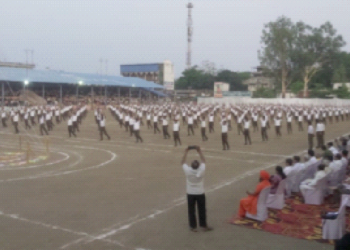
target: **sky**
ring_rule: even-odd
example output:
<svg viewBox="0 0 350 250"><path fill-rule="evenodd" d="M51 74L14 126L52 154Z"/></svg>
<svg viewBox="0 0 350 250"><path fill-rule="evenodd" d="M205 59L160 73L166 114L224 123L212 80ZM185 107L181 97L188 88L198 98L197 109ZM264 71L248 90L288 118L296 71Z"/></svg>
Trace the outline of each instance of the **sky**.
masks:
<svg viewBox="0 0 350 250"><path fill-rule="evenodd" d="M34 50L33 59L38 69L52 68L51 69L85 73L99 73L113 75L119 75L120 64L149 63L162 62L169 59L174 63L176 77L179 77L186 66L187 38L187 0L0 0L0 61L26 62L25 48ZM291 18L293 22L301 21L317 27L329 20L348 44L342 49L350 52L350 0L344 0L191 0L194 5L193 14L193 26L192 65L202 65L203 61L214 62L218 69L227 69L235 71L252 71L259 63L257 51L261 48L260 39L264 24L274 20L283 15ZM101 69L100 59L108 60L107 67L105 61ZM32 56L29 52L29 63Z"/></svg>

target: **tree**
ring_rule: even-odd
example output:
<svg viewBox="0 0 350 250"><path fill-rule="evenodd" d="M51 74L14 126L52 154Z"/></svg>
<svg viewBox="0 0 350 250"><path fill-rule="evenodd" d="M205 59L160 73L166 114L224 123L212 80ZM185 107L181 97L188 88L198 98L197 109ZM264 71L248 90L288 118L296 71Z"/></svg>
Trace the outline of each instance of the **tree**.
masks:
<svg viewBox="0 0 350 250"><path fill-rule="evenodd" d="M277 21L268 23L264 26L263 33L261 38L261 42L263 46L262 52L259 53L259 58L262 66L267 70L273 74L276 78L280 78L281 82L281 86L282 96L284 98L286 93L286 89L291 80L292 64L291 55L292 57L293 48L296 36L295 37L296 31L295 26L289 18L282 16L277 19Z"/></svg>
<svg viewBox="0 0 350 250"><path fill-rule="evenodd" d="M225 82L230 84L230 91L245 91L247 90L247 86L245 85L243 85L241 76L238 73L230 71L231 70L221 70L223 71L219 71L215 78L216 81L221 82Z"/></svg>
<svg viewBox="0 0 350 250"><path fill-rule="evenodd" d="M199 67L195 66L193 67L185 70L180 78L176 80L175 84L175 88L178 89L213 89L213 85L215 80L215 77L209 73L204 72L202 69L198 69L198 68Z"/></svg>
<svg viewBox="0 0 350 250"><path fill-rule="evenodd" d="M296 35L294 50L292 55L292 59L295 71L298 71L304 83L304 97L306 97L308 92L308 85L313 76L319 71L326 62L331 61L335 54L339 53L341 47L345 45L345 43L340 35L337 35L336 32L331 23L327 22L318 28L314 28L299 21L295 26L296 31L295 35Z"/></svg>
<svg viewBox="0 0 350 250"><path fill-rule="evenodd" d="M264 88L263 87L259 88L255 91L253 93L253 98L276 98L276 94L274 90L268 88Z"/></svg>
<svg viewBox="0 0 350 250"><path fill-rule="evenodd" d="M294 94L298 95L300 92L301 91L303 90L304 83L300 81L296 81L298 82L292 82L294 83L290 84L290 89Z"/></svg>
<svg viewBox="0 0 350 250"><path fill-rule="evenodd" d="M343 64L341 65L336 69L335 70L333 74L332 81L332 83L345 83L349 80L347 78L345 66Z"/></svg>
<svg viewBox="0 0 350 250"><path fill-rule="evenodd" d="M343 85L338 88L338 89L333 91L335 95L339 98L344 99L350 99L350 93L348 89L345 85L346 84L341 84Z"/></svg>

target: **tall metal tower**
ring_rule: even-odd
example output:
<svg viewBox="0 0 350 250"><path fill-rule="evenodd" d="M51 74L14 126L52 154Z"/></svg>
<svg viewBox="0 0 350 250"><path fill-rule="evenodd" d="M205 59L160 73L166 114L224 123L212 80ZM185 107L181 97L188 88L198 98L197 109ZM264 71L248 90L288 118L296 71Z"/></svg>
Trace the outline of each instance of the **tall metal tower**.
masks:
<svg viewBox="0 0 350 250"><path fill-rule="evenodd" d="M192 8L194 7L192 3L190 2L189 2L186 7L188 8L188 18L187 22L188 32L188 43L187 60L187 68L190 68L191 66L192 49L191 48L192 43L193 29L192 12Z"/></svg>

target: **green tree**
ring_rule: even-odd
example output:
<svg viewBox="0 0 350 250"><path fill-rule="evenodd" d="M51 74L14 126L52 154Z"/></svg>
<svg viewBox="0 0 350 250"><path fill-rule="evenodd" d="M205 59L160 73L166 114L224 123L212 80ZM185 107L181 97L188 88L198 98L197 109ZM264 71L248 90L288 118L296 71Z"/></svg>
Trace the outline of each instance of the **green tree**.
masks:
<svg viewBox="0 0 350 250"><path fill-rule="evenodd" d="M223 70L218 72L215 78L215 81L221 82L225 82L230 84L230 91L245 91L247 90L247 86L245 85L243 85L241 75L240 77L239 73L233 72L229 70Z"/></svg>
<svg viewBox="0 0 350 250"><path fill-rule="evenodd" d="M304 83L304 97L306 97L308 92L308 85L313 76L319 71L326 62L331 61L335 54L339 53L341 47L345 45L345 43L340 35L337 34L331 23L327 22L318 28L314 28L302 22L298 22L295 26L296 32L296 36L294 50L292 55L292 59L295 71L299 73Z"/></svg>
<svg viewBox="0 0 350 250"><path fill-rule="evenodd" d="M253 93L253 98L276 98L276 94L274 90L268 88L264 88L262 87L263 88L259 88L254 92Z"/></svg>
<svg viewBox="0 0 350 250"><path fill-rule="evenodd" d="M198 68L199 67L195 66L193 67L185 70L180 78L176 80L175 85L175 89L213 89L213 85L215 80L215 77L209 73L204 72L202 69L198 69Z"/></svg>
<svg viewBox="0 0 350 250"><path fill-rule="evenodd" d="M292 66L292 62L291 58L293 53L296 35L296 31L295 26L289 18L283 16L278 18L275 22L270 22L264 26L263 33L261 38L261 42L263 45L262 51L259 54L259 58L262 66L278 79L280 79L281 85L282 97L284 98L286 93L286 89L291 80Z"/></svg>
<svg viewBox="0 0 350 250"><path fill-rule="evenodd" d="M294 82L290 84L290 89L292 92L292 93L296 94L296 95L300 93L300 91L302 91L304 87L304 83L300 81L296 81L298 82Z"/></svg>
<svg viewBox="0 0 350 250"><path fill-rule="evenodd" d="M332 81L332 83L346 83L348 81L347 76L346 70L344 65L343 64L341 65L336 69L335 70L333 74Z"/></svg>
<svg viewBox="0 0 350 250"><path fill-rule="evenodd" d="M339 98L344 99L350 99L350 93L348 89L345 85L346 84L341 84L343 85L338 88L338 89L333 91L335 95Z"/></svg>

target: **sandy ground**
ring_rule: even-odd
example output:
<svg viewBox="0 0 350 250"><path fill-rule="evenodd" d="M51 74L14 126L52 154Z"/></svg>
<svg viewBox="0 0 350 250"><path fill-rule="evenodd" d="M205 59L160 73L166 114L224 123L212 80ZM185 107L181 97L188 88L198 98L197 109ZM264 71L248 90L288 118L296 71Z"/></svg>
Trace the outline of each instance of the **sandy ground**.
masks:
<svg viewBox="0 0 350 250"><path fill-rule="evenodd" d="M306 124L303 132L298 132L293 123L294 135L287 135L285 125L282 129L283 138L276 138L273 130L269 130L270 142L262 142L259 132L252 133L253 146L244 146L243 135L238 136L235 125L229 135L230 151L222 151L218 121L215 134L208 134L209 141L202 143L199 129L195 129L196 136L188 136L185 127L181 126L181 138L184 145L175 148L172 139L166 141L161 134L154 135L152 131L143 126L140 131L145 143L135 143L135 138L131 138L108 113L106 129L113 139L101 141L91 111L84 120L77 138L68 138L66 122L56 125L50 136L50 159L23 166L0 167L0 249L90 249L103 250L107 249L154 250L206 249L333 249L328 245L276 235L231 225L227 222L238 209L239 200L245 196L245 191L255 187L260 169L267 169L271 174L275 166L289 156L302 153L307 147ZM188 230L187 211L185 196L185 179L180 163L185 148L193 143L201 146L207 161L207 169L205 183L207 198L207 208L208 222L215 231L193 233ZM16 151L19 147L19 135L15 135L12 126L6 129L0 128L0 151ZM37 154L45 154L41 136L39 136L37 127L27 131L21 125L22 148L28 140ZM350 120L327 126L326 139L331 139L349 132ZM199 157L191 151L188 162Z"/></svg>

